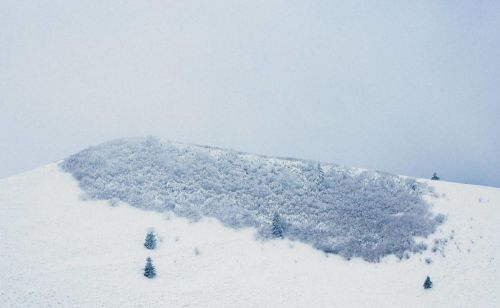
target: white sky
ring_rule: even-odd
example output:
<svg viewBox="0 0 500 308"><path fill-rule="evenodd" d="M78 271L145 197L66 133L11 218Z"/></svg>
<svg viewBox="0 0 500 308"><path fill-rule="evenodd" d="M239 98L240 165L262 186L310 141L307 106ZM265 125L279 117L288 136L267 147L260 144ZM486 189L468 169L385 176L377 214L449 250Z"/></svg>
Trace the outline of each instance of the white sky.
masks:
<svg viewBox="0 0 500 308"><path fill-rule="evenodd" d="M61 159L89 145L120 137L153 135L163 139L210 145L263 154L313 159L428 178L435 169L445 180L500 186L500 1L335 1L220 1L159 1L20 1L0 0L0 178Z"/></svg>

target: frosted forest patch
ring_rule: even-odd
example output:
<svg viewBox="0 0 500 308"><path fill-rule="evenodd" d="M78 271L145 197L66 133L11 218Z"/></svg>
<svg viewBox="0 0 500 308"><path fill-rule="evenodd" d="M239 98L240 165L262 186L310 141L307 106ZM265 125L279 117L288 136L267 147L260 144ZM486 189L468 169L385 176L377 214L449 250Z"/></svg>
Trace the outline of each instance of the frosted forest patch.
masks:
<svg viewBox="0 0 500 308"><path fill-rule="evenodd" d="M433 215L428 204L422 198L429 188L413 179L378 172L347 168L332 164L292 159L272 158L207 147L168 142L163 143L153 138L135 138L118 140L91 147L69 157L61 163L62 169L73 174L89 198L126 202L136 207L158 211L171 211L182 217L197 220L204 216L215 217L228 226L235 228L254 227L261 238L283 237L308 243L323 251L338 254L346 258L358 257L374 262L387 255L393 254L401 258L408 253L426 250L425 244L415 241L415 237L427 237L443 219L443 215Z"/></svg>

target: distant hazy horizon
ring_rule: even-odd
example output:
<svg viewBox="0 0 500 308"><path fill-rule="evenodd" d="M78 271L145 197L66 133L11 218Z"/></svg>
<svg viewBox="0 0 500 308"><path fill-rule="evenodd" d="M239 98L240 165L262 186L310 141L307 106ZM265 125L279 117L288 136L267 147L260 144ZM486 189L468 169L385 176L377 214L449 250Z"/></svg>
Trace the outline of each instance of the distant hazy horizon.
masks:
<svg viewBox="0 0 500 308"><path fill-rule="evenodd" d="M429 178L435 170L443 180L500 187L500 15L500 1L419 1L415 4L396 1L229 1L225 0L203 1L24 1L0 1L0 178L19 173L66 157L86 147L116 138L152 135L161 139L226 148L263 155L309 159L418 177Z"/></svg>

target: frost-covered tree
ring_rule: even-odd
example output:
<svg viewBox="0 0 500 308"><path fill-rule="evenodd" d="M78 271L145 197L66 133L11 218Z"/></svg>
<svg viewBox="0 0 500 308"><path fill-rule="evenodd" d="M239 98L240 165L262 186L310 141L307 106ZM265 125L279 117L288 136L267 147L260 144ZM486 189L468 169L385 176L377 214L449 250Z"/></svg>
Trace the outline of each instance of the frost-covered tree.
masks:
<svg viewBox="0 0 500 308"><path fill-rule="evenodd" d="M314 180L314 182L316 185L316 189L319 191L323 191L325 188L325 174L320 164L318 163L316 166L315 170L316 176Z"/></svg>
<svg viewBox="0 0 500 308"><path fill-rule="evenodd" d="M146 248L152 250L156 248L157 244L157 242L155 234L153 232L149 232L146 237L144 245Z"/></svg>
<svg viewBox="0 0 500 308"><path fill-rule="evenodd" d="M423 285L424 289L428 289L432 288L432 284L433 284L429 276L427 276Z"/></svg>
<svg viewBox="0 0 500 308"><path fill-rule="evenodd" d="M438 177L436 172L434 172L432 178L431 176L431 180L440 180L440 177Z"/></svg>
<svg viewBox="0 0 500 308"><path fill-rule="evenodd" d="M153 279L156 275L156 271L155 268L152 263L152 260L149 256L146 260L146 264L144 270L144 276L151 279L152 277Z"/></svg>
<svg viewBox="0 0 500 308"><path fill-rule="evenodd" d="M272 220L272 233L274 237L279 238L283 238L283 234L284 230L283 223L282 219L278 213L274 213Z"/></svg>

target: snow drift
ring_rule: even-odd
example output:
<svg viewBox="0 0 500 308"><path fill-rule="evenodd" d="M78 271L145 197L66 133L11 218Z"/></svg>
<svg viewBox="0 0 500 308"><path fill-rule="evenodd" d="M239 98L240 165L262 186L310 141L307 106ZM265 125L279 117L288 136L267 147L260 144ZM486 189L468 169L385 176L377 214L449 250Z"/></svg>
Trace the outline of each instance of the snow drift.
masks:
<svg viewBox="0 0 500 308"><path fill-rule="evenodd" d="M89 199L109 200L113 203L123 201L136 207L158 211L172 211L179 216L197 220L204 216L215 217L225 225L235 228L255 227L262 238L273 238L272 221L278 214L284 236L290 239L302 241L324 251L339 254L345 258L360 257L368 261L378 261L382 257L393 254L401 258L412 252L424 251L427 245L416 241L415 237L426 237L435 231L437 225L443 221L443 215L433 215L422 196L430 191L428 186L413 179L384 173L343 167L332 164L292 159L271 158L226 150L168 142L163 143L153 138L138 138L117 140L89 148L69 157L61 163L61 168L73 175Z"/></svg>

